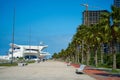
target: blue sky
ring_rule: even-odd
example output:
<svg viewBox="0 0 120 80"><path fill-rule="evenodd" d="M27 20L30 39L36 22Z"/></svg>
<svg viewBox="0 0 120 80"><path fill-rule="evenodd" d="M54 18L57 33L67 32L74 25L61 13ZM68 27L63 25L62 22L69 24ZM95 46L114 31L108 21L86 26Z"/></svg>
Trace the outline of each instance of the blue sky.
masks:
<svg viewBox="0 0 120 80"><path fill-rule="evenodd" d="M59 52L61 49L65 49L70 41L71 41L72 37L75 33L76 32L76 28L82 23L82 13L85 9L85 7L84 6L80 6L80 4L85 4L85 3L89 4L89 10L93 10L104 9L110 10L110 6L113 4L113 0L0 0L0 55L6 54L9 48L9 43L11 43L12 39L12 33L13 17L13 13L14 3L16 7L15 22L15 43L18 44L24 44L28 45L29 37L30 33L31 35L31 44L34 45L38 45L41 41L45 44L49 46L45 51L47 51L52 54L55 52Z"/></svg>

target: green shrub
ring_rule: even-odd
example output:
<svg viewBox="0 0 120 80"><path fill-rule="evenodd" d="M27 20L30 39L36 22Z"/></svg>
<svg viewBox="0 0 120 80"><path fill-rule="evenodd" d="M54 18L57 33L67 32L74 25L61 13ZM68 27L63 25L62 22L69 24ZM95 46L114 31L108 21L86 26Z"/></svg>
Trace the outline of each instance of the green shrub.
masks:
<svg viewBox="0 0 120 80"><path fill-rule="evenodd" d="M119 71L115 69L112 69L112 73L119 73Z"/></svg>
<svg viewBox="0 0 120 80"><path fill-rule="evenodd" d="M28 65L30 63L35 63L35 60L31 60L27 61Z"/></svg>

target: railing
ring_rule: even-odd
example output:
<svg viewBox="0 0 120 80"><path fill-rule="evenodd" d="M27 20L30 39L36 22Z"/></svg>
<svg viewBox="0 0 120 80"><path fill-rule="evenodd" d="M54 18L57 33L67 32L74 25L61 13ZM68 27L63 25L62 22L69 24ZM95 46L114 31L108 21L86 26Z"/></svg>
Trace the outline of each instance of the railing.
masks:
<svg viewBox="0 0 120 80"><path fill-rule="evenodd" d="M30 50L31 51L24 51L24 53L38 53L38 51L34 51Z"/></svg>

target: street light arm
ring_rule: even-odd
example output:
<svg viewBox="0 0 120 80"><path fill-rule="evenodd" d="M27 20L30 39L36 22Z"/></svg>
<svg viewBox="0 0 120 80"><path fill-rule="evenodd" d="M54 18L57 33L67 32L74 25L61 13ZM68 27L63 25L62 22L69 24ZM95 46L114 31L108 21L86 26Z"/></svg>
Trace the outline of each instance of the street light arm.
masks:
<svg viewBox="0 0 120 80"><path fill-rule="evenodd" d="M86 15L85 13L86 17L85 22L88 27L88 4L82 4L80 5L86 7Z"/></svg>
<svg viewBox="0 0 120 80"><path fill-rule="evenodd" d="M88 4L79 4L82 6L88 7Z"/></svg>

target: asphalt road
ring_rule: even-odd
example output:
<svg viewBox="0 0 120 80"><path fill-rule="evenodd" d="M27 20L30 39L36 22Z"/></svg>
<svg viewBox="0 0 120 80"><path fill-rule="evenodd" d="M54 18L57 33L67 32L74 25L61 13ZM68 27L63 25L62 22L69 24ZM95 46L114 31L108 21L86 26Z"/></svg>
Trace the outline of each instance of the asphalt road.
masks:
<svg viewBox="0 0 120 80"><path fill-rule="evenodd" d="M45 61L47 62L43 62L30 64L26 66L20 67L21 66L11 67L4 67L0 68L0 80L95 80L95 79L85 74L76 74L75 72L75 68L71 66L67 66L64 62L52 61Z"/></svg>

